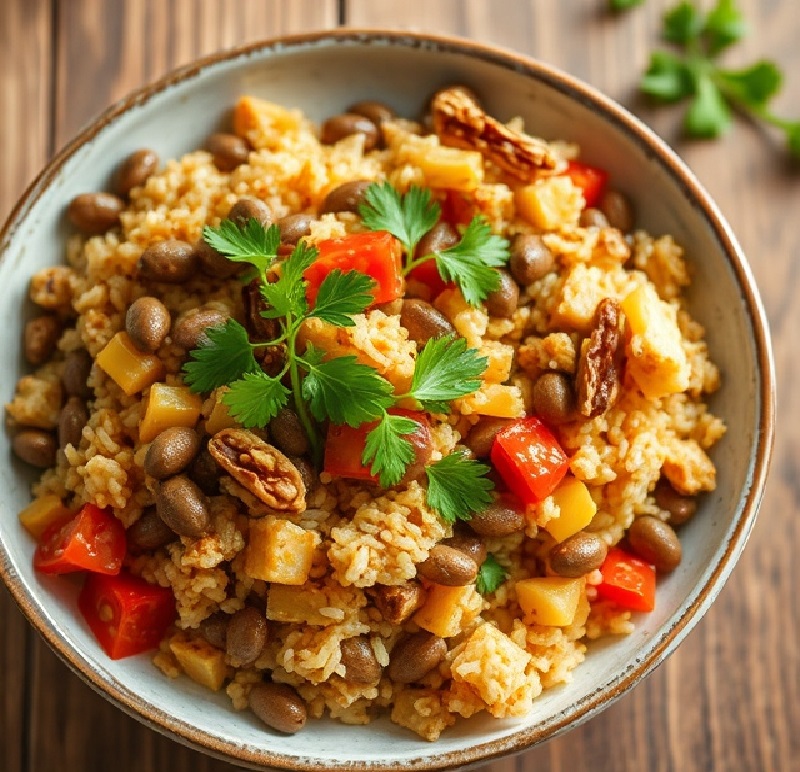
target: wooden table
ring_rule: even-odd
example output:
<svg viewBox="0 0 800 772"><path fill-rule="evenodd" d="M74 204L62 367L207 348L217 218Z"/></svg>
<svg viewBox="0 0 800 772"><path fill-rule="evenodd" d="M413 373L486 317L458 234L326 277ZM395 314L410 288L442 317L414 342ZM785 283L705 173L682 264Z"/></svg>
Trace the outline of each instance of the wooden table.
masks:
<svg viewBox="0 0 800 772"><path fill-rule="evenodd" d="M680 141L678 112L650 110L636 95L635 82L657 40L660 16L671 0L647 0L644 6L621 16L608 15L602 0L163 0L0 0L0 218L6 218L15 200L50 156L102 108L132 89L201 54L282 33L347 25L409 28L456 34L519 50L570 71L632 108L677 148L715 198L737 232L756 274L772 324L780 389L780 418L773 470L762 513L745 554L717 602L679 650L643 684L591 722L533 751L485 767L486 772L591 770L597 772L656 770L762 772L800 770L800 606L795 556L800 545L800 399L797 336L800 329L800 270L800 166L789 164L775 134L741 121L723 141L708 144ZM7 772L99 771L134 772L218 772L231 768L158 735L122 713L93 692L63 666L27 624L3 588L0 595L0 767ZM800 17L795 0L739 0L752 27L752 35L732 53L734 63L769 56L780 62L788 81L775 107L800 119Z"/></svg>

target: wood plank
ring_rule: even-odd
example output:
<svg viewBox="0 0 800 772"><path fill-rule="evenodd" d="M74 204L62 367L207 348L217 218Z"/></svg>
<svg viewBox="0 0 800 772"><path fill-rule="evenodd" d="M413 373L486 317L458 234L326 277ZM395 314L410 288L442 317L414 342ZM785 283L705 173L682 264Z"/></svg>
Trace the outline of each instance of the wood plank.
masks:
<svg viewBox="0 0 800 772"><path fill-rule="evenodd" d="M51 62L51 17L49 0L32 0L26 3L0 3L0 90L0 157L3 163L3 172L0 176L0 223L6 220L17 199L45 162L49 152L50 132ZM3 686L0 698L0 757L3 769L9 772L24 772L26 765L28 727L24 708L27 703L26 688L34 633L3 586L0 590L0 672Z"/></svg>

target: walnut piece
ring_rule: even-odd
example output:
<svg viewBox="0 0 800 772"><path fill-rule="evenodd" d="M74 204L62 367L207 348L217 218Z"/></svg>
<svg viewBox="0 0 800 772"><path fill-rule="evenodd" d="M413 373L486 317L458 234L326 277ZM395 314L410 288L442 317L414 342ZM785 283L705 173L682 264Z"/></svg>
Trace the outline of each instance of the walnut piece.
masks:
<svg viewBox="0 0 800 772"><path fill-rule="evenodd" d="M619 394L621 378L621 359L622 351L620 325L620 306L616 300L605 298L599 303L594 316L592 333L582 347L577 373L578 409L582 415L592 418L602 414L613 405Z"/></svg>
<svg viewBox="0 0 800 772"><path fill-rule="evenodd" d="M405 621L421 606L424 599L424 592L420 584L416 582L408 582L402 585L391 586L385 585L375 585L373 592L375 606L381 613L386 621L394 625L398 625Z"/></svg>
<svg viewBox="0 0 800 772"><path fill-rule="evenodd" d="M276 512L294 515L302 513L306 507L306 489L299 471L285 455L252 432L242 429L224 429L213 436L208 444L209 452L219 466L235 480L271 509Z"/></svg>
<svg viewBox="0 0 800 772"><path fill-rule="evenodd" d="M478 151L506 172L524 181L531 181L539 169L552 170L557 167L559 161L545 141L513 130L484 112L470 91L461 87L452 87L438 91L431 102L433 128L443 145Z"/></svg>

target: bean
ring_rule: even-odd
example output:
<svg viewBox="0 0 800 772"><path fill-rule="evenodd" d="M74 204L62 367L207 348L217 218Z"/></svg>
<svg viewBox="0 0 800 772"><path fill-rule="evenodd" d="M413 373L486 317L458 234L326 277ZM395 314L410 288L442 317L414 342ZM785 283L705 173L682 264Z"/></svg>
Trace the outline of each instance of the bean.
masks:
<svg viewBox="0 0 800 772"><path fill-rule="evenodd" d="M220 309L207 306L191 309L177 319L173 327L171 338L172 342L188 351L197 347L203 338L208 328L225 324L229 317L228 313Z"/></svg>
<svg viewBox="0 0 800 772"><path fill-rule="evenodd" d="M399 641L395 646L392 652L388 672L391 680L397 683L409 684L420 680L443 660L447 653L447 645L443 639L426 631L422 631L410 635Z"/></svg>
<svg viewBox="0 0 800 772"><path fill-rule="evenodd" d="M455 328L449 320L429 303L423 300L413 298L403 300L400 316L400 323L408 332L409 338L415 341L420 348L431 339L438 338L455 333Z"/></svg>
<svg viewBox="0 0 800 772"><path fill-rule="evenodd" d="M304 484L307 495L314 491L319 481L315 469L307 459L301 456L289 455L288 458L297 469Z"/></svg>
<svg viewBox="0 0 800 772"><path fill-rule="evenodd" d="M206 275L212 278L225 279L232 277L240 271L241 264L230 260L211 246L202 238L194 243L193 248L194 257L200 268Z"/></svg>
<svg viewBox="0 0 800 772"><path fill-rule="evenodd" d="M216 648L224 651L226 647L227 634L228 624L231 617L227 614L223 612L216 612L202 621L199 627L201 634L206 641Z"/></svg>
<svg viewBox="0 0 800 772"><path fill-rule="evenodd" d="M263 613L254 607L246 607L233 614L227 625L226 644L226 651L235 667L247 667L257 660L267 642L268 634L267 622Z"/></svg>
<svg viewBox="0 0 800 772"><path fill-rule="evenodd" d="M62 382L67 395L81 397L88 400L92 395L92 390L87 383L93 364L91 356L85 349L78 349L66 354L62 376Z"/></svg>
<svg viewBox="0 0 800 772"><path fill-rule="evenodd" d="M176 426L166 429L156 436L148 448L144 462L144 471L152 477L158 480L162 480L180 473L193 461L200 449L200 440L197 434L192 428Z"/></svg>
<svg viewBox="0 0 800 772"><path fill-rule="evenodd" d="M272 222L272 212L265 202L256 198L247 196L238 199L231 209L228 214L228 219L232 220L239 228L245 227L251 219L254 219L267 229Z"/></svg>
<svg viewBox="0 0 800 772"><path fill-rule="evenodd" d="M438 543L430 550L428 558L417 566L417 575L436 584L448 586L463 586L474 582L478 571L478 567L475 561L465 553L453 547Z"/></svg>
<svg viewBox="0 0 800 772"><path fill-rule="evenodd" d="M384 122L393 120L396 116L395 111L387 105L381 102L373 100L363 100L352 105L347 109L347 113L360 115L372 121L376 126L380 127Z"/></svg>
<svg viewBox="0 0 800 772"><path fill-rule="evenodd" d="M208 138L205 146L207 151L212 154L214 163L221 172L230 172L249 160L250 149L248 143L237 135L226 133L215 133Z"/></svg>
<svg viewBox="0 0 800 772"><path fill-rule="evenodd" d="M211 526L211 517L206 498L200 488L186 476L179 475L161 482L156 492L156 505L158 514L168 527L180 535L195 538L202 536Z"/></svg>
<svg viewBox="0 0 800 772"><path fill-rule="evenodd" d="M576 399L574 389L570 378L563 373L553 372L548 372L539 376L533 385L532 400L534 412L547 423L551 425L558 425L570 420L575 416Z"/></svg>
<svg viewBox="0 0 800 772"><path fill-rule="evenodd" d="M501 430L514 422L510 419L486 416L480 418L478 422L472 428L466 438L465 444L473 453L476 458L485 458L489 456L496 436Z"/></svg>
<svg viewBox="0 0 800 772"><path fill-rule="evenodd" d="M549 554L550 566L555 573L563 577L576 578L583 576L600 567L605 559L607 552L607 547L603 539L596 535L585 531L579 531L551 549Z"/></svg>
<svg viewBox="0 0 800 772"><path fill-rule="evenodd" d="M377 659L370 643L369 637L363 635L345 639L340 642L341 662L345 668L345 679L356 683L371 684L376 682L381 678L382 668Z"/></svg>
<svg viewBox="0 0 800 772"><path fill-rule="evenodd" d="M628 540L633 551L640 557L654 566L658 572L669 572L675 569L681 561L682 553L680 541L672 527L667 523L656 517L645 515L635 518L627 533Z"/></svg>
<svg viewBox="0 0 800 772"><path fill-rule="evenodd" d="M57 343L62 331L62 324L55 315L42 315L28 321L25 325L23 339L23 349L26 360L33 365L40 365L50 359L56 348Z"/></svg>
<svg viewBox="0 0 800 772"><path fill-rule="evenodd" d="M20 459L37 468L46 469L55 465L57 449L56 441L53 435L46 431L31 429L23 429L14 436L12 443L12 448L14 452Z"/></svg>
<svg viewBox="0 0 800 772"><path fill-rule="evenodd" d="M300 456L307 454L310 447L308 438L298 415L291 409L283 406L269 423L268 427L273 444L280 450L289 455Z"/></svg>
<svg viewBox="0 0 800 772"><path fill-rule="evenodd" d="M79 230L88 235L99 235L119 225L121 213L124 207L124 202L117 196L107 193L84 193L73 198L68 207L68 218Z"/></svg>
<svg viewBox="0 0 800 772"><path fill-rule="evenodd" d="M658 506L669 513L668 522L671 527L679 527L692 518L697 511L697 502L695 498L678 493L666 478L661 478L656 486L654 493L655 500Z"/></svg>
<svg viewBox="0 0 800 772"><path fill-rule="evenodd" d="M68 399L59 416L58 435L59 446L62 450L69 444L75 448L79 446L82 436L82 432L89 419L88 411L84 402L80 397L73 396Z"/></svg>
<svg viewBox="0 0 800 772"><path fill-rule="evenodd" d="M589 207L582 210L579 220L579 226L586 228L605 228L609 227L609 223L604 213L597 208Z"/></svg>
<svg viewBox="0 0 800 772"><path fill-rule="evenodd" d="M306 722L307 714L304 702L293 688L287 684L271 683L260 683L253 686L249 694L249 706L259 719L271 728L285 733L292 734L302 729Z"/></svg>
<svg viewBox="0 0 800 772"><path fill-rule="evenodd" d="M294 245L302 238L309 235L311 230L311 224L314 218L310 214L304 213L283 216L277 222L280 231L282 243Z"/></svg>
<svg viewBox="0 0 800 772"><path fill-rule="evenodd" d="M126 332L135 346L142 352L153 353L160 347L169 332L171 320L169 312L162 302L156 298L145 296L134 301L128 309L125 321Z"/></svg>
<svg viewBox="0 0 800 772"><path fill-rule="evenodd" d="M473 559L479 568L487 558L487 548L483 541L475 535L466 533L458 533L453 536L443 540L439 543L461 551Z"/></svg>
<svg viewBox="0 0 800 772"><path fill-rule="evenodd" d="M430 429L427 425L422 424L418 424L418 428L414 432L404 435L404 439L410 442L414 456L410 463L407 466L405 472L398 485L403 486L408 485L411 481L419 479L425 474L425 467L430 459L433 449L433 444Z"/></svg>
<svg viewBox="0 0 800 772"><path fill-rule="evenodd" d="M151 552L174 541L178 537L162 520L158 515L154 507L150 507L143 512L139 519L128 528L126 534L126 541L128 549L134 553Z"/></svg>
<svg viewBox="0 0 800 772"><path fill-rule="evenodd" d="M378 128L374 122L364 116L350 113L344 113L327 119L322 125L320 136L322 144L331 145L345 138L359 133L364 136L364 151L367 152L374 149L377 145L380 137Z"/></svg>
<svg viewBox="0 0 800 772"><path fill-rule="evenodd" d="M509 270L516 281L524 287L542 278L555 269L555 257L539 235L531 234L518 234L513 240L510 253Z"/></svg>
<svg viewBox="0 0 800 772"><path fill-rule="evenodd" d="M184 241L173 239L168 239L154 244L146 248L140 257L138 265L141 275L148 280L170 283L183 283L195 274L197 267L197 258L192 245Z"/></svg>
<svg viewBox="0 0 800 772"><path fill-rule="evenodd" d="M496 537L504 536L523 531L525 526L525 520L524 513L502 498L498 498L483 510L473 514L468 524L475 532L483 536Z"/></svg>
<svg viewBox="0 0 800 772"><path fill-rule="evenodd" d="M320 214L343 212L351 212L359 215L359 206L364 200L364 196L367 189L373 182L369 180L353 180L344 183L331 190L326 196L320 209Z"/></svg>
<svg viewBox="0 0 800 772"><path fill-rule="evenodd" d="M208 496L219 494L220 472L219 466L216 463L204 443L204 445L198 454L187 469L187 474L192 481L196 483L201 490Z"/></svg>
<svg viewBox="0 0 800 772"><path fill-rule="evenodd" d="M511 275L507 272L503 270L498 270L500 281L498 288L491 292L486 298L484 302L486 310L490 316L502 318L511 318L516 310L519 299L519 286Z"/></svg>
<svg viewBox="0 0 800 772"><path fill-rule="evenodd" d="M455 228L445 221L439 221L435 226L422 237L417 246L415 252L415 257L418 258L443 250L455 245L459 240L459 235Z"/></svg>
<svg viewBox="0 0 800 772"><path fill-rule="evenodd" d="M633 230L635 223L635 214L631 203L627 196L615 190L608 190L603 195L599 203L599 208L606 218L610 226L618 229L622 232L627 233Z"/></svg>
<svg viewBox="0 0 800 772"><path fill-rule="evenodd" d="M141 149L134 152L125 159L118 169L116 179L116 188L119 195L127 198L133 188L143 186L149 177L158 170L159 158L155 151L148 149Z"/></svg>

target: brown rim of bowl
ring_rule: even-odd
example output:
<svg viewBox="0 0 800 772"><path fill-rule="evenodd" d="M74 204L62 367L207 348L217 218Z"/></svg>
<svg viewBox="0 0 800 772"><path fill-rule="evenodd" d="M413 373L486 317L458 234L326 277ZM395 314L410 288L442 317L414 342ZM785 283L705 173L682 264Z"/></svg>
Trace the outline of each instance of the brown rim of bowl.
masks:
<svg viewBox="0 0 800 772"><path fill-rule="evenodd" d="M335 30L283 36L209 55L173 71L115 103L68 143L31 183L0 230L0 260L22 218L56 176L66 161L83 145L121 115L175 84L195 77L211 66L263 52L277 52L329 44L370 45L428 49L466 55L511 71L526 74L596 110L639 145L649 150L680 184L689 198L701 209L732 266L745 300L755 338L761 388L758 438L750 485L741 515L718 563L692 602L653 645L646 658L630 666L617 679L544 724L520 730L504 738L435 756L427 753L398 764L344 761L335 767L327 760L252 751L208 736L154 706L144 704L121 683L105 683L80 653L64 645L45 609L17 583L17 577L3 549L0 573L20 608L62 660L88 684L127 713L152 728L209 754L258 768L271 767L307 771L348 767L363 772L398 770L436 770L489 761L512 752L521 751L578 725L611 704L650 672L682 641L693 625L706 612L729 575L750 534L762 499L774 438L775 406L774 366L765 312L745 257L730 228L704 188L672 149L639 119L600 92L553 67L508 50L450 36L395 31L343 28Z"/></svg>

